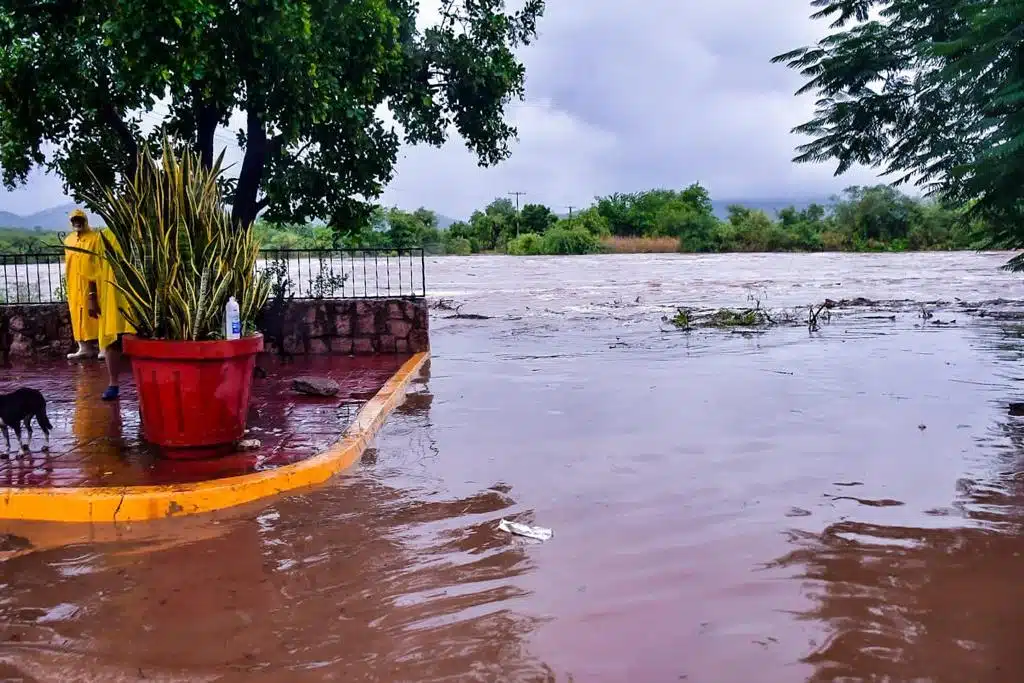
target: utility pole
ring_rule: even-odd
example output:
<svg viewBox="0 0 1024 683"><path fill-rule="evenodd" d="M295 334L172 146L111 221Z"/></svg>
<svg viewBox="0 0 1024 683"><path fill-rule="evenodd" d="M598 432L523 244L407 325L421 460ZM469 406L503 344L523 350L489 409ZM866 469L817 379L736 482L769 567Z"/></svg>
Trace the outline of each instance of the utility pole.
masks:
<svg viewBox="0 0 1024 683"><path fill-rule="evenodd" d="M516 222L517 238L520 233L520 214L519 201L520 197L527 194L524 192L509 192L508 194L516 197Z"/></svg>

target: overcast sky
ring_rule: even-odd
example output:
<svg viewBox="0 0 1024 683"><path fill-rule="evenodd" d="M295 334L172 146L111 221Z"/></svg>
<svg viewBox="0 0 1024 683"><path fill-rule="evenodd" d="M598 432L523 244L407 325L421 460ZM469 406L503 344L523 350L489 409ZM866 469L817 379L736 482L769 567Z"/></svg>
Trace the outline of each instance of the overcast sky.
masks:
<svg viewBox="0 0 1024 683"><path fill-rule="evenodd" d="M817 40L826 28L823 22L811 22L809 0L633 0L548 0L539 40L522 53L528 70L526 99L508 112L520 132L511 158L497 167L482 170L458 138L439 149L420 147L402 150L395 177L381 201L411 209L422 205L458 219L508 191L526 191L523 201L544 203L561 212L566 205L585 206L597 195L659 187L681 188L693 182L702 182L716 199L797 199L826 196L852 184L876 182L874 173L859 169L835 179L832 165L793 165L793 148L802 141L788 131L807 119L813 107L813 96L799 99L792 95L801 83L798 75L768 61L773 55ZM28 213L65 202L59 180L36 174L27 186L10 194L0 189L0 210ZM436 0L423 2L425 19L429 22ZM219 140L230 138L222 129Z"/></svg>

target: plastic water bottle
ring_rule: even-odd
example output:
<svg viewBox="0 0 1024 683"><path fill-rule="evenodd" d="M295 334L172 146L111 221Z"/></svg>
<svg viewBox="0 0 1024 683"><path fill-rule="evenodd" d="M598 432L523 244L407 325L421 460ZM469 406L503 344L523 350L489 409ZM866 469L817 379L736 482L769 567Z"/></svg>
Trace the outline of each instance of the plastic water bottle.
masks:
<svg viewBox="0 0 1024 683"><path fill-rule="evenodd" d="M241 335L240 309L238 303L232 295L227 302L225 310L225 339L230 340L239 339Z"/></svg>

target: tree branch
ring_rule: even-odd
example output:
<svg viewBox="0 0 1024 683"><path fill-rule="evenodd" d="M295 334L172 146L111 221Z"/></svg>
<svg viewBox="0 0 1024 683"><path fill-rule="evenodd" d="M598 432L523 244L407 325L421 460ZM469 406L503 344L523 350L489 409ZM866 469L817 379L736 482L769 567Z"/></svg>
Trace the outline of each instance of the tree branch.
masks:
<svg viewBox="0 0 1024 683"><path fill-rule="evenodd" d="M130 128L111 103L105 102L100 109L102 122L109 126L117 136L121 143L127 156L127 161L125 173L129 177L134 176L137 168L137 158L139 150L138 143Z"/></svg>

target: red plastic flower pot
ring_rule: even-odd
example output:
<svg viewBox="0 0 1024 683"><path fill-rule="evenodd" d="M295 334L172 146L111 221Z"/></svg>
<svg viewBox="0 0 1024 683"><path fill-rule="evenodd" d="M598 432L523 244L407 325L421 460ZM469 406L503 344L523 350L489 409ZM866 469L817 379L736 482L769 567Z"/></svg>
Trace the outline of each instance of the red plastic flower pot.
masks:
<svg viewBox="0 0 1024 683"><path fill-rule="evenodd" d="M256 355L263 349L263 336L258 334L236 340L220 340L195 342L142 339L132 335L123 337L124 353L131 358L138 397L143 436L147 441L169 449L185 449L229 444L244 435ZM189 459L199 457L188 452L169 450L164 454L170 458Z"/></svg>

